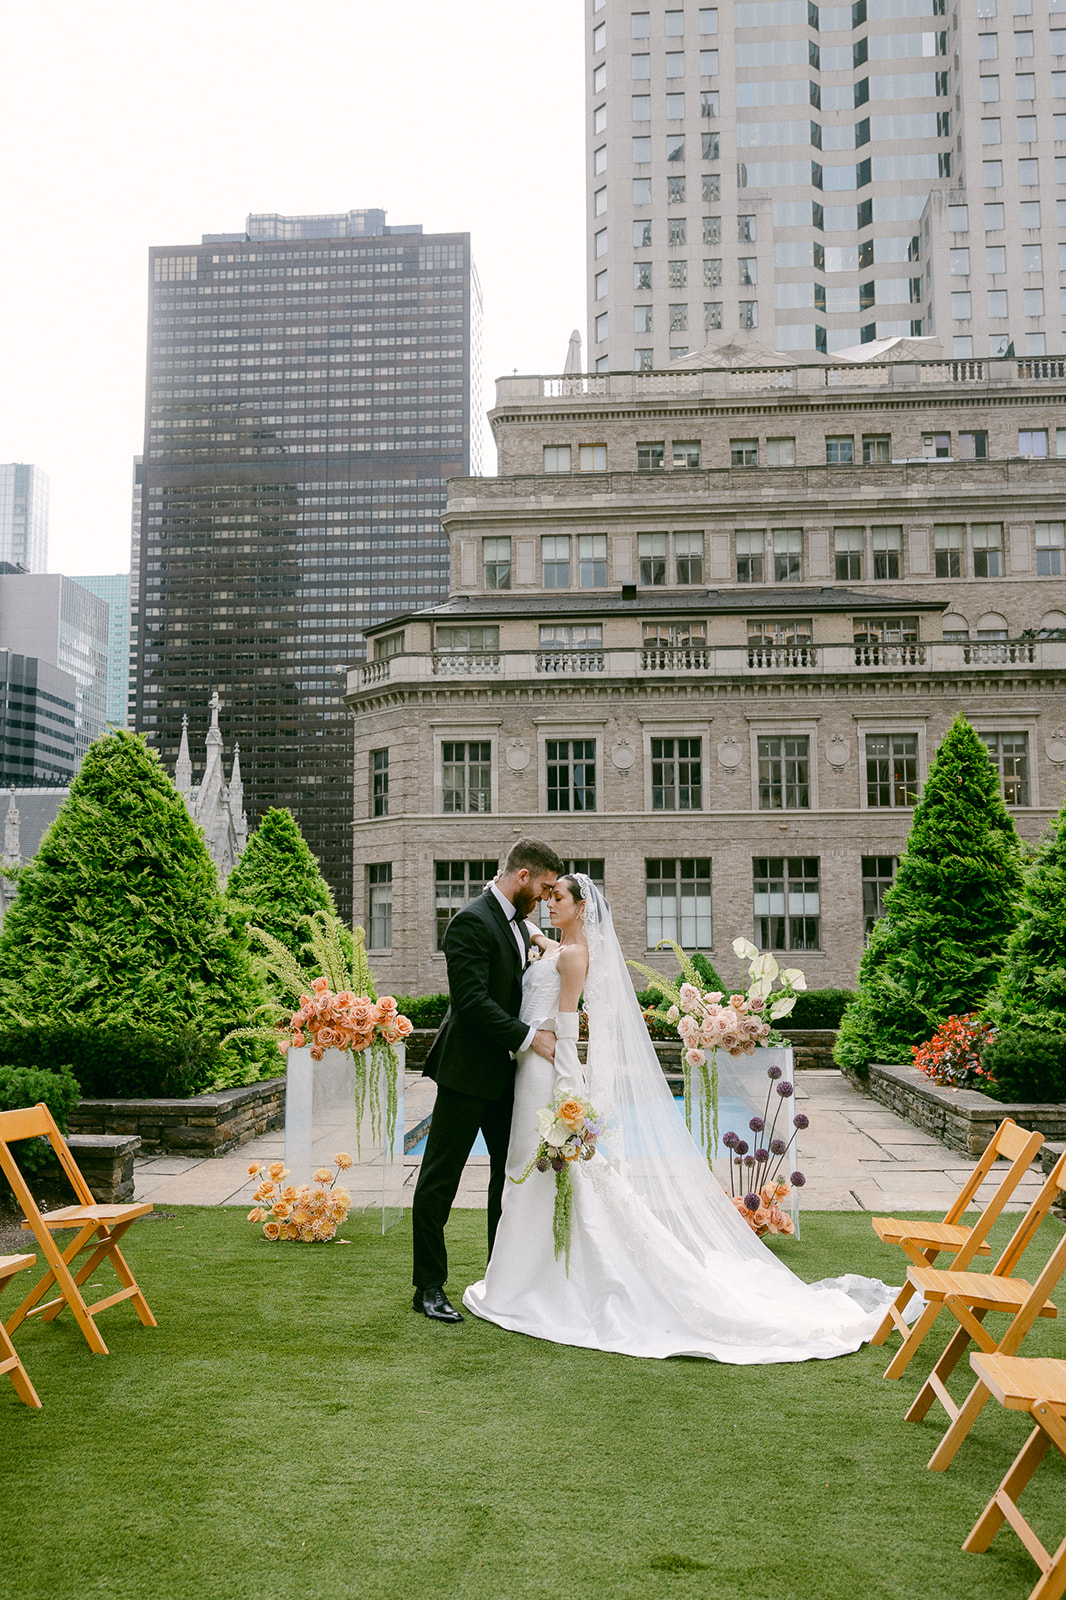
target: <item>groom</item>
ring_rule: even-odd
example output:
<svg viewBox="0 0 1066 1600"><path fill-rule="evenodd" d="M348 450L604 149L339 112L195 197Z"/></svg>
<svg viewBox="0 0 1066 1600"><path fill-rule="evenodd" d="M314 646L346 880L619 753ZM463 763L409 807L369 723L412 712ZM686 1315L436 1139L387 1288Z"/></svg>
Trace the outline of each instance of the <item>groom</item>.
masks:
<svg viewBox="0 0 1066 1600"><path fill-rule="evenodd" d="M530 1027L520 1020L522 977L531 943L524 920L547 894L565 864L547 844L525 837L512 846L500 877L450 921L444 939L451 1005L422 1070L439 1085L413 1203L414 1309L437 1321L455 1323L464 1320L446 1298L447 1263L444 1230L464 1166L480 1129L491 1157L488 1202L488 1244L490 1256L500 1216L514 1092L515 1055L530 1048L551 1062L554 1058L555 1033Z"/></svg>

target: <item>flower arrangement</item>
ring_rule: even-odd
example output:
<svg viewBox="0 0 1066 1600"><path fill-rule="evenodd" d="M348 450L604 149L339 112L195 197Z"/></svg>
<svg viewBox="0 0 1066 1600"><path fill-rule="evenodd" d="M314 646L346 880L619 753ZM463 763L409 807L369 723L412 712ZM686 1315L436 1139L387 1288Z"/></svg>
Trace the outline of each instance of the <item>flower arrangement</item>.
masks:
<svg viewBox="0 0 1066 1600"><path fill-rule="evenodd" d="M556 1260L565 1251L566 1274L569 1274L573 1193L571 1169L574 1162L592 1160L597 1141L604 1129L603 1118L588 1101L565 1093L557 1094L551 1105L538 1112L539 1144L521 1177L510 1180L517 1184L525 1182L533 1171L554 1171L556 1190L553 1217L553 1234Z"/></svg>
<svg viewBox="0 0 1066 1600"><path fill-rule="evenodd" d="M733 1057L752 1054L758 1046L784 1042L771 1026L794 1009L796 995L806 989L806 979L799 969L781 969L772 954L762 953L744 937L733 941L734 954L749 962L747 987L726 997L724 991L705 990L693 961L674 941L664 940L655 948L670 947L678 960L682 981L675 985L654 970L635 962L627 963L648 978L650 987L668 1003L651 1011L656 1023L673 1025L681 1041L684 1102L687 1127L692 1130L692 1077L695 1072L700 1089L701 1138L710 1160L719 1143L717 1053L720 1048ZM776 979L780 985L776 993L772 990Z"/></svg>
<svg viewBox="0 0 1066 1600"><path fill-rule="evenodd" d="M312 1059L321 1060L326 1049L331 1048L362 1052L380 1040L393 1044L410 1035L413 1025L407 1017L399 1014L396 1000L390 995L375 1001L371 996L358 996L347 989L332 993L327 978L320 976L313 980L310 994L300 994L300 1008L286 1021L279 1021L276 1026L280 1032L288 1031L289 1037L278 1039L278 1048L284 1054L291 1046L302 1047L310 1042Z"/></svg>
<svg viewBox="0 0 1066 1600"><path fill-rule="evenodd" d="M960 1016L950 1015L938 1028L931 1039L920 1045L912 1046L915 1066L938 1084L956 1088L982 1087L980 1080L990 1077L981 1066L982 1053L995 1031L992 1024L979 1019L975 1012Z"/></svg>
<svg viewBox="0 0 1066 1600"><path fill-rule="evenodd" d="M794 1223L779 1205L793 1189L802 1187L806 1180L802 1171L792 1170L787 1183L782 1176L782 1170L799 1131L809 1127L809 1119L803 1112L792 1116L792 1132L787 1139L776 1132L781 1112L794 1096L794 1084L784 1079L781 1067L773 1065L766 1070L769 1081L763 1115L753 1115L748 1124L755 1146L753 1151L747 1140L734 1131L727 1131L722 1142L730 1153L730 1187L732 1203L757 1235L794 1233ZM776 1092L777 1104L770 1120L770 1102Z"/></svg>
<svg viewBox="0 0 1066 1600"><path fill-rule="evenodd" d="M284 1183L290 1172L279 1160L266 1167L256 1160L247 1168L250 1176L266 1175L252 1196L257 1203L248 1214L247 1221L262 1224L263 1235L270 1241L326 1242L334 1238L337 1228L347 1217L351 1202L350 1192L345 1188L336 1186L340 1172L353 1167L352 1156L342 1151L333 1158L337 1172L326 1166L315 1169L311 1183L295 1187Z"/></svg>

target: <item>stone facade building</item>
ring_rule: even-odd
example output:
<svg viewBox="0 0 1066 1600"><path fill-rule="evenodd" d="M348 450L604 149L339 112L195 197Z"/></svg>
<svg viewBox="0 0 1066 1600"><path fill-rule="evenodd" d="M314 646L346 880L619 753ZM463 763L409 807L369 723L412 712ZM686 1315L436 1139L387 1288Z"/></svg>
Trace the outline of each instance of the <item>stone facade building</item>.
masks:
<svg viewBox="0 0 1066 1600"><path fill-rule="evenodd" d="M691 366L649 374L500 379L493 419L501 476L451 481L446 520L453 579L448 602L371 628L369 662L350 673L347 699L355 720L355 905L380 983L397 992L432 992L446 986L439 939L452 912L484 884L519 833L540 834L604 883L627 954L641 961L664 936L711 953L727 982L738 976L730 942L741 933L805 969L811 986L849 985L910 827L913 805L942 734L961 710L987 740L1020 834L1036 841L1066 791L1066 460L1056 459L1066 384L1041 378L1030 363L944 361L793 367L767 351L728 349ZM1051 440L1047 458L1018 459L1021 438ZM959 461L961 439L977 441L973 460Z"/></svg>

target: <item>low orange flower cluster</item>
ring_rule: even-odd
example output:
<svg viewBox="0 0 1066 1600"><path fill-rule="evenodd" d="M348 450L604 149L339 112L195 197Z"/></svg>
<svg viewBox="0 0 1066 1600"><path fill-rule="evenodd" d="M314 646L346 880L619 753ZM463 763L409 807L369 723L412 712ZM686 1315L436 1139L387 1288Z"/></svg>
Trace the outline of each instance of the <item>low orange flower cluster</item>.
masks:
<svg viewBox="0 0 1066 1600"><path fill-rule="evenodd" d="M791 1191L788 1184L781 1182L773 1182L762 1187L756 1195L734 1196L732 1202L744 1219L756 1234L761 1237L767 1234L781 1234L790 1235L794 1233L794 1225L790 1216L780 1207L779 1202L787 1197ZM754 1198L758 1204L753 1208L750 1203Z"/></svg>
<svg viewBox="0 0 1066 1600"><path fill-rule="evenodd" d="M331 994L326 977L318 977L313 982L311 995L300 995L300 1009L286 1022L279 1023L279 1028L289 1033L289 1038L279 1040L279 1049L284 1054L292 1044L298 1048L310 1043L312 1059L321 1060L326 1049L334 1048L359 1053L378 1042L393 1044L408 1037L413 1026L409 1019L399 1013L395 999L389 995L375 1001L347 990Z"/></svg>
<svg viewBox="0 0 1066 1600"><path fill-rule="evenodd" d="M262 1223L264 1236L271 1241L324 1242L334 1238L338 1226L346 1219L351 1203L351 1194L346 1188L335 1186L339 1172L353 1167L352 1157L342 1151L333 1157L338 1173L325 1166L314 1171L311 1183L297 1187L284 1184L290 1170L280 1161L271 1162L265 1169L263 1163L254 1162L247 1168L250 1176L266 1175L252 1196L258 1203L248 1214L248 1222Z"/></svg>

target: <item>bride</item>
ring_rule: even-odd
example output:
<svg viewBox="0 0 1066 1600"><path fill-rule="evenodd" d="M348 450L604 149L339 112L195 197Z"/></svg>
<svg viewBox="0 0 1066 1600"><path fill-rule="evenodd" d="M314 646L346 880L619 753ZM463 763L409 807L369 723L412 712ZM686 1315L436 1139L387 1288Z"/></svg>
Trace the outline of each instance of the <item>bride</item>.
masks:
<svg viewBox="0 0 1066 1600"><path fill-rule="evenodd" d="M875 1331L896 1291L875 1280L852 1276L807 1285L776 1257L741 1219L715 1179L672 1100L640 1011L606 901L587 876L577 873L556 880L549 910L562 942L527 970L521 1017L558 1034L554 1065L530 1051L519 1054L507 1168L509 1179L521 1178L539 1141L537 1115L561 1089L590 1098L607 1129L592 1160L574 1163L570 1262L556 1256L553 1238L554 1175L533 1171L524 1183L507 1182L501 1221L485 1277L462 1296L470 1312L505 1328L554 1342L645 1357L695 1356L744 1365L834 1357L857 1350ZM589 1023L587 1080L579 1064L577 1004L583 988Z"/></svg>

